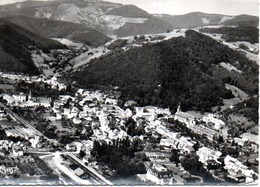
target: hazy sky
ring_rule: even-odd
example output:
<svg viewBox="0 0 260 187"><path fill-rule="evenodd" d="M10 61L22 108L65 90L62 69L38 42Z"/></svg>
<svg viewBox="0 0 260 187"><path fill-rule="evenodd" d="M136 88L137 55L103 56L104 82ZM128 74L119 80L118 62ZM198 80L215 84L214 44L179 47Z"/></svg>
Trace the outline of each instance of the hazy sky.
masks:
<svg viewBox="0 0 260 187"><path fill-rule="evenodd" d="M216 13L230 15L247 14L259 16L259 0L108 0L106 1L116 2L124 4L134 4L150 13L163 13L175 15L183 14L196 11L199 11L207 13ZM24 0L0 0L0 4L5 4L12 3L20 1L26 1Z"/></svg>

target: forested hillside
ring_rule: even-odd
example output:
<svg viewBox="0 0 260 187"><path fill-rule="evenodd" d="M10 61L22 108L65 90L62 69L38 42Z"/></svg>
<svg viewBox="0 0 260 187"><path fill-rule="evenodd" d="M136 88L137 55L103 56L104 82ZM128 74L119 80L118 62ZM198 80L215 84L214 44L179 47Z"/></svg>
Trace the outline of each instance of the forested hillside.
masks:
<svg viewBox="0 0 260 187"><path fill-rule="evenodd" d="M81 84L87 87L94 87L102 85L109 86L118 86L122 93L121 97L123 100L130 99L135 99L141 105L158 105L164 107L169 107L176 110L178 104L181 102L183 110L191 109L205 111L210 111L212 106L222 105L222 98L229 98L233 96L231 92L226 89L224 83L233 81L239 87L249 93L254 94L258 94L258 68L255 62L249 60L245 57L211 38L202 34L190 30L186 32L186 37L173 38L169 40L154 44L145 44L141 47L129 49L128 51L124 52L115 51L100 58L92 61L90 65L83 71L74 75L74 78ZM235 78L217 75L217 71L222 72L226 70L217 65L222 62L226 62L231 64L244 73Z"/></svg>
<svg viewBox="0 0 260 187"><path fill-rule="evenodd" d="M16 72L34 74L38 74L39 72L37 68L34 64L31 57L30 50L41 49L48 49L46 50L55 49L63 49L67 47L57 42L38 35L31 32L21 27L6 21L0 20L0 56L1 54L0 63L0 70L6 72Z"/></svg>
<svg viewBox="0 0 260 187"><path fill-rule="evenodd" d="M34 33L50 38L64 38L71 39L77 42L81 42L91 46L97 46L105 43L110 39L106 35L101 32L98 31L90 28L85 25L81 24L67 22L61 21L51 20L44 18L38 18L30 16L20 15L16 16L12 16L3 18L10 22L18 25Z"/></svg>
<svg viewBox="0 0 260 187"><path fill-rule="evenodd" d="M238 26L240 27L230 27L212 28L203 28L199 30L202 32L223 34L222 38L226 40L227 42L246 41L252 43L259 43L259 29L254 27L244 27Z"/></svg>

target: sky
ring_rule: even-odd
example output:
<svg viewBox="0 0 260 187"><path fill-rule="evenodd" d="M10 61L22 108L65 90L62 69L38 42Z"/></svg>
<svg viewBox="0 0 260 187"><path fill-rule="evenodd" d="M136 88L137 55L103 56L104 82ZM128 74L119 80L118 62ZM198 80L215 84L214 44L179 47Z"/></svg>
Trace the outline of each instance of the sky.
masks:
<svg viewBox="0 0 260 187"><path fill-rule="evenodd" d="M120 3L125 4L132 4L137 6L150 13L162 13L174 15L179 15L192 12L197 11L208 13L215 13L227 15L232 15L247 14L252 15L259 16L259 0L105 0L107 1ZM17 2L26 0L0 0L0 4L5 4Z"/></svg>

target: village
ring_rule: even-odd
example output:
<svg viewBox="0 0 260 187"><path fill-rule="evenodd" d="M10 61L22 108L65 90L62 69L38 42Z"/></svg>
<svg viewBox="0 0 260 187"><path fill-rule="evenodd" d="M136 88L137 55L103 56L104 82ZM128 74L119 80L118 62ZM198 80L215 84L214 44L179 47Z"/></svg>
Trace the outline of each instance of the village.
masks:
<svg viewBox="0 0 260 187"><path fill-rule="evenodd" d="M54 99L46 96L35 97L29 89L26 93L19 93L15 94L3 93L0 98L2 103L0 114L0 133L5 134L0 142L1 155L0 174L5 177L25 176L26 173L34 179L37 175L39 181L47 176L52 176L54 185L58 180L65 184L75 184L68 179L78 184L90 184L94 181L90 180L85 167L91 168L91 171L108 179L114 174L109 167L104 170L102 165L93 155L94 141L110 145L115 141L127 139L131 142L138 140L141 144L141 149L137 154L143 155L142 163L145 167L146 173L135 174L136 181L143 182L151 182L151 184L183 184L207 182L208 177L214 182L251 183L258 180L258 152L259 144L248 139L228 133L228 127L222 119L220 114L207 113L183 112L180 104L176 113L172 114L171 110L152 106L138 107L135 101L128 101L122 107L118 106L118 94L116 90L107 92L88 90L78 88L75 93L63 94ZM66 83L60 83L57 76L50 79L42 77L33 77L21 75L2 74L2 77L9 80L24 81L28 83L47 84L53 89L60 91L67 88ZM193 161L197 164L195 168L187 167L188 163ZM36 164L38 169L26 170L32 164ZM13 113L17 114L21 118L15 117ZM37 155L43 153L47 154L44 156ZM196 169L203 171L198 173ZM39 164L45 166L40 168Z"/></svg>

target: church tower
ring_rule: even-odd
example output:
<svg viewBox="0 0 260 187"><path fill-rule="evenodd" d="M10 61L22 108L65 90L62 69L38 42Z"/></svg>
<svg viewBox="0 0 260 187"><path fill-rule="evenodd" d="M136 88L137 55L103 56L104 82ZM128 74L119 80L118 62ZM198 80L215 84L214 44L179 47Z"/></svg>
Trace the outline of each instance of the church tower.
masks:
<svg viewBox="0 0 260 187"><path fill-rule="evenodd" d="M179 103L177 110L177 112L181 112L181 104Z"/></svg>
<svg viewBox="0 0 260 187"><path fill-rule="evenodd" d="M30 90L28 98L28 101L32 100L31 90Z"/></svg>

